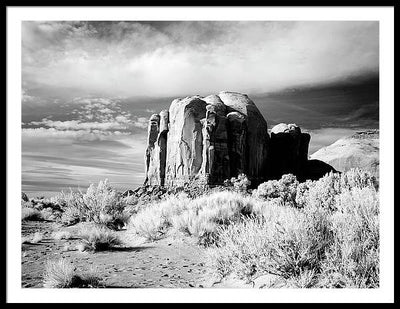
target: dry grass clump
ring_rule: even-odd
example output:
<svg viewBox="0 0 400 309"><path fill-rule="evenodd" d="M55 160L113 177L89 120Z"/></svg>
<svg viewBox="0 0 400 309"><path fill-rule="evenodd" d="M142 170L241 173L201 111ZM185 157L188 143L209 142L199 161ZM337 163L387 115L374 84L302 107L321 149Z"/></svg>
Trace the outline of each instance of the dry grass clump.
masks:
<svg viewBox="0 0 400 309"><path fill-rule="evenodd" d="M186 195L173 196L162 202L153 204L133 215L128 228L150 240L156 240L164 237L169 229L182 232L190 236L196 237L200 243L206 244L213 243L216 230L219 225L228 225L235 221L240 220L244 216L251 214L256 200L236 192L222 191L224 192L217 192L194 199L189 199Z"/></svg>
<svg viewBox="0 0 400 309"><path fill-rule="evenodd" d="M161 202L152 203L145 208L141 210L135 215L132 216L128 225L128 229L147 239L152 241L160 239L164 237L168 229L172 226L173 218L182 214L187 208L191 200L184 194L180 194L175 196L173 195Z"/></svg>
<svg viewBox="0 0 400 309"><path fill-rule="evenodd" d="M216 241L217 234L216 233L218 226L225 225L229 225L234 222L242 220L243 217L252 214L255 203L255 200L236 192L231 192L225 191L223 192L218 192L203 196L199 198L192 200L185 211L178 216L175 216L172 220L174 228L185 233L190 236L195 236L201 244L208 245Z"/></svg>
<svg viewBox="0 0 400 309"><path fill-rule="evenodd" d="M117 246L121 245L121 241L118 236L115 232L105 227L96 225L91 227L85 227L80 230L78 235L82 240L88 249L92 251L102 251L109 250Z"/></svg>
<svg viewBox="0 0 400 309"><path fill-rule="evenodd" d="M45 270L43 286L46 288L92 288L100 286L101 279L99 275L95 271L91 271L83 273L78 273L76 269L73 264L69 261L63 258L55 261L48 260L46 264L46 270Z"/></svg>

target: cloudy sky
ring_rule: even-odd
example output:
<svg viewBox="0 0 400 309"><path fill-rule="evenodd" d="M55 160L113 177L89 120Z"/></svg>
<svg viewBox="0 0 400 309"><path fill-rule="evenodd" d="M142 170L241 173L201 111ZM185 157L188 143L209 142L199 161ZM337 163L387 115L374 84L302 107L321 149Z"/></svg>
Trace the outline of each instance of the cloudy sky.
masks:
<svg viewBox="0 0 400 309"><path fill-rule="evenodd" d="M22 189L27 192L53 192L73 188L86 188L88 184L107 178L115 187L123 189L135 187L143 181L144 173L143 161L148 117L153 113L168 107L174 97L197 94L206 95L225 90L247 93L256 103L270 126L280 122L296 123L312 134L310 153L359 128L378 128L379 22L324 21L320 22L255 22L226 21L182 22L177 21L119 22L27 22L22 22Z"/></svg>

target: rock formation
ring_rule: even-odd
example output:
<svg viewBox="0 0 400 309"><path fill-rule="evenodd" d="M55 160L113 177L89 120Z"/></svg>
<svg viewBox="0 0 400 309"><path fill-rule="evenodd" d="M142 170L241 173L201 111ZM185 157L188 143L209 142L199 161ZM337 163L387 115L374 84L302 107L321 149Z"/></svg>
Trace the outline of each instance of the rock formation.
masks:
<svg viewBox="0 0 400 309"><path fill-rule="evenodd" d="M291 173L297 176L303 175L308 158L308 148L310 140L310 135L307 133L302 133L300 128L295 124L289 124L281 123L271 128L270 155L269 164L270 162L270 175L274 178L280 178L281 175Z"/></svg>
<svg viewBox="0 0 400 309"><path fill-rule="evenodd" d="M247 175L253 186L271 179L279 179L284 174L294 174L301 181L308 179L318 179L330 171L343 171L356 165L362 168L377 170L379 163L376 149L378 140L372 133L365 138L366 133L357 135L349 139L340 140L334 144L315 153L309 161L308 152L311 135L301 132L300 127L295 124L280 123L271 129L271 137L268 133L266 121L254 103L247 95L233 92L221 92L217 95L201 96L190 96L173 100L168 110L163 111L150 117L148 128L148 137L145 160L146 164L146 172L145 185L177 187L190 183L200 185L222 185L225 180L243 173Z"/></svg>
<svg viewBox="0 0 400 309"><path fill-rule="evenodd" d="M146 164L146 173L145 184L153 185L156 184L164 185L165 179L165 166L167 150L167 139L169 116L169 112L166 110L162 110L159 115L154 113L150 118L148 128L148 138L145 158Z"/></svg>
<svg viewBox="0 0 400 309"><path fill-rule="evenodd" d="M192 181L196 181L207 184L222 184L225 179L244 173L251 179L257 180L263 178L266 174L266 163L269 139L267 128L267 123L254 103L244 94L229 92L222 92L217 95L211 95L206 97L192 96L173 100L168 111L152 115L149 121L146 155L146 175L145 184L153 185L157 184L161 185L176 186Z"/></svg>
<svg viewBox="0 0 400 309"><path fill-rule="evenodd" d="M318 159L332 166L337 170L343 172L353 168L358 168L369 171L379 179L379 130L367 130L358 132L350 136L340 139L334 143L317 151L311 155L310 159Z"/></svg>

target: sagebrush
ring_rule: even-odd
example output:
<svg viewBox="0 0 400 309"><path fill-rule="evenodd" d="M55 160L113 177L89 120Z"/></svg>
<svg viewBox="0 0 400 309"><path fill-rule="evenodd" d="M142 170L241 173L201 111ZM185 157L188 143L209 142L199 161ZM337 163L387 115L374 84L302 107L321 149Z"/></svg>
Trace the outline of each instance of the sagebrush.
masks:
<svg viewBox="0 0 400 309"><path fill-rule="evenodd" d="M67 193L62 192L55 200L63 209L61 220L65 225L72 225L78 222L86 221L101 224L113 229L119 229L125 225L129 217L125 210L127 204L127 200L122 194L111 187L107 179L99 182L98 185L91 184L85 193L71 191Z"/></svg>

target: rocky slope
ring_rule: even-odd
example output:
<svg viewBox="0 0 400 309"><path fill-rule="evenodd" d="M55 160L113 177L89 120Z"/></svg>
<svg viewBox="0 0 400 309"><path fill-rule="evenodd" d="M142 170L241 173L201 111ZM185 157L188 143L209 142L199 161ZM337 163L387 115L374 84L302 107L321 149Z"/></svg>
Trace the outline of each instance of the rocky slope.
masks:
<svg viewBox="0 0 400 309"><path fill-rule="evenodd" d="M337 170L343 172L353 168L358 168L369 171L379 178L379 130L368 130L357 132L351 136L340 139L334 143L317 151L311 155L311 159L318 159L332 166Z"/></svg>

